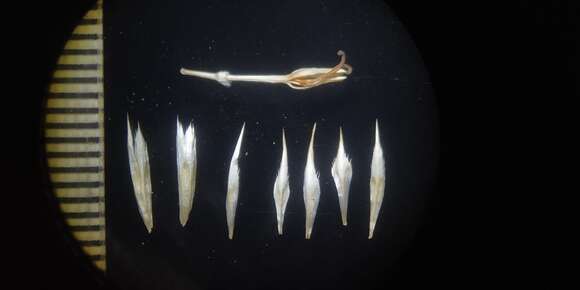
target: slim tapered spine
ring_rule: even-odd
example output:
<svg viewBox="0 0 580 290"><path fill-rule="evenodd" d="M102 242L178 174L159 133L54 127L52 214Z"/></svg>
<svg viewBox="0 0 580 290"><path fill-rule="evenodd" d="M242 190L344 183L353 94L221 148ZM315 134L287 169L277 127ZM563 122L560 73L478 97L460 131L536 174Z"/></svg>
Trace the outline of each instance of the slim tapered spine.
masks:
<svg viewBox="0 0 580 290"><path fill-rule="evenodd" d="M342 223L345 227L347 224L347 218L348 206L349 192L352 176L352 169L351 162L345 151L343 138L342 127L340 127L339 134L339 142L338 149L336 157L333 162L331 170L332 175L337 191L342 220Z"/></svg>
<svg viewBox="0 0 580 290"><path fill-rule="evenodd" d="M179 211L179 219L182 226L185 226L187 222L193 205L193 201L195 193L197 164L196 144L195 127L190 123L185 132L178 116L177 121L176 144L177 170L178 174Z"/></svg>
<svg viewBox="0 0 580 290"><path fill-rule="evenodd" d="M316 128L316 122L313 127L309 146L307 160L305 168L303 190L305 207L306 209L305 238L310 239L315 219L320 197L320 192L319 175L315 168L314 157L314 150L313 146Z"/></svg>
<svg viewBox="0 0 580 290"><path fill-rule="evenodd" d="M245 122L243 125L233 153L229 168L227 188L226 201L226 211L228 231L228 238L233 239L235 224L235 219L237 207L239 191L239 173L240 169L238 164L242 141L244 132Z"/></svg>
<svg viewBox="0 0 580 290"><path fill-rule="evenodd" d="M128 115L127 118L127 144L130 172L135 196L137 201L139 212L146 227L148 232L151 233L153 228L152 197L152 190L150 174L149 160L147 146L142 134L139 123L138 124L135 136L134 138Z"/></svg>
<svg viewBox="0 0 580 290"><path fill-rule="evenodd" d="M273 192L273 196L275 204L277 216L277 226L278 234L281 235L283 234L283 229L284 217L288 200L290 194L289 181L288 164L286 142L284 128L282 131L282 155L278 172L274 185Z"/></svg>
<svg viewBox="0 0 580 290"><path fill-rule="evenodd" d="M372 239L378 216L382 205L385 188L385 162L379 134L378 120L376 120L375 135L375 141L372 158L371 165L370 192L370 211L369 234L368 239Z"/></svg>

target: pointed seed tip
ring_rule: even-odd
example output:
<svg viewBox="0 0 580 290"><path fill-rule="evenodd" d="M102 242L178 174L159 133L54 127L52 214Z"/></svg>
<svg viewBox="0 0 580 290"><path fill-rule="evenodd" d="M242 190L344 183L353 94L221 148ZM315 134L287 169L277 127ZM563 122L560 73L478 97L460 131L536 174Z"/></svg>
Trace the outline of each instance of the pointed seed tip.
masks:
<svg viewBox="0 0 580 290"><path fill-rule="evenodd" d="M315 135L316 129L316 124L315 122L312 130L311 139L311 143Z"/></svg>
<svg viewBox="0 0 580 290"><path fill-rule="evenodd" d="M185 217L181 216L180 219L180 223L182 227L185 227L187 223L188 219L189 218Z"/></svg>

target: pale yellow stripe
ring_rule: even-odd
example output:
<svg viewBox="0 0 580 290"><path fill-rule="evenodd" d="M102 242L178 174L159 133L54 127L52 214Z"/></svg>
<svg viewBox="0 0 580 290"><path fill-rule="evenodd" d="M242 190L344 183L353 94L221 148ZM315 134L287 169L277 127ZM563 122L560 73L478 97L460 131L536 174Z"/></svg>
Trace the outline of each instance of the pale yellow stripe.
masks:
<svg viewBox="0 0 580 290"><path fill-rule="evenodd" d="M88 232L73 232L73 236L78 240L82 240L80 241L87 240L100 240L104 239L104 231L92 231Z"/></svg>
<svg viewBox="0 0 580 290"><path fill-rule="evenodd" d="M98 151L102 150L100 144L94 144L89 143L85 144L46 144L46 151L51 152L90 152Z"/></svg>
<svg viewBox="0 0 580 290"><path fill-rule="evenodd" d="M99 136L101 130L97 129L77 129L73 130L67 129L46 129L45 132L45 136L48 137L94 137Z"/></svg>
<svg viewBox="0 0 580 290"><path fill-rule="evenodd" d="M103 187L98 187L100 188L58 188L54 190L56 196L59 197L102 197L104 196L104 192Z"/></svg>
<svg viewBox="0 0 580 290"><path fill-rule="evenodd" d="M69 40L65 45L65 49L99 49L98 41L92 40Z"/></svg>
<svg viewBox="0 0 580 290"><path fill-rule="evenodd" d="M95 18L99 19L102 18L102 9L98 9L94 10L89 10L85 16L84 18Z"/></svg>
<svg viewBox="0 0 580 290"><path fill-rule="evenodd" d="M102 58L98 55L61 55L58 60L58 64L99 64L101 59Z"/></svg>
<svg viewBox="0 0 580 290"><path fill-rule="evenodd" d="M74 92L72 93L81 92L103 92L102 84L98 83L94 84L70 84L54 83L49 86L49 91L54 93L67 92ZM53 99L55 100L60 100L58 99ZM49 101L52 100L52 99L49 99ZM67 99L67 101L71 101L69 100Z"/></svg>
<svg viewBox="0 0 580 290"><path fill-rule="evenodd" d="M46 117L46 122L54 122L67 123L90 122L95 122L99 121L99 116L96 114L47 114Z"/></svg>
<svg viewBox="0 0 580 290"><path fill-rule="evenodd" d="M85 218L81 219L68 219L66 220L67 224L72 226L81 225L105 225L105 218Z"/></svg>
<svg viewBox="0 0 580 290"><path fill-rule="evenodd" d="M52 182L80 182L103 181L103 177L101 173L53 173L49 175Z"/></svg>
<svg viewBox="0 0 580 290"><path fill-rule="evenodd" d="M103 271L107 270L106 269L106 261L104 260L100 260L98 261L94 261L95 266Z"/></svg>
<svg viewBox="0 0 580 290"><path fill-rule="evenodd" d="M98 99L51 99L53 98L47 100L47 107L49 108L53 107L58 108L97 108L99 104Z"/></svg>
<svg viewBox="0 0 580 290"><path fill-rule="evenodd" d="M55 70L52 77L61 78L82 77L100 77L102 76L101 72L94 70Z"/></svg>
<svg viewBox="0 0 580 290"><path fill-rule="evenodd" d="M72 167L93 166L102 166L102 163L101 158L48 158L47 160L49 168L50 167Z"/></svg>
<svg viewBox="0 0 580 290"><path fill-rule="evenodd" d="M102 26L100 25L80 25L76 27L73 32L75 34L102 34Z"/></svg>
<svg viewBox="0 0 580 290"><path fill-rule="evenodd" d="M104 255L106 250L105 251L105 246L83 246L83 249L86 254L91 255Z"/></svg>
<svg viewBox="0 0 580 290"><path fill-rule="evenodd" d="M71 204L67 204L61 203L60 206L62 211L65 212L100 212L100 210L99 203L91 203Z"/></svg>
<svg viewBox="0 0 580 290"><path fill-rule="evenodd" d="M97 106L100 108L104 108L104 98L98 98L97 101Z"/></svg>

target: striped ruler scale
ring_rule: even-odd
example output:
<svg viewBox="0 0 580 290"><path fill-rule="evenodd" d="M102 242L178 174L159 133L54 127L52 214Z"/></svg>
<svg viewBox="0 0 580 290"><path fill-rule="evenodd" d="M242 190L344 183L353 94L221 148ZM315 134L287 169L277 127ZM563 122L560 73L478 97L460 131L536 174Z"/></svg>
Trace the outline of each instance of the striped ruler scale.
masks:
<svg viewBox="0 0 580 290"><path fill-rule="evenodd" d="M45 127L44 134L49 175L53 190L68 227L84 252L98 269L106 271L105 215L104 134L104 108L103 79L102 0L99 0L93 8L88 11L75 29L66 44L59 59L50 84L47 98Z"/></svg>

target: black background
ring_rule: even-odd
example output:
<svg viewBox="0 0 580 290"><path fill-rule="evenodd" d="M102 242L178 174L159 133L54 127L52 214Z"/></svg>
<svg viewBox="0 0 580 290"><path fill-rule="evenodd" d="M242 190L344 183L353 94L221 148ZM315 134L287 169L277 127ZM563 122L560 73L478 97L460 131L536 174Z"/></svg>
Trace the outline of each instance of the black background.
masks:
<svg viewBox="0 0 580 290"><path fill-rule="evenodd" d="M499 210L489 199L506 201L518 192L517 187L507 182L509 170L515 170L514 161L526 160L519 143L515 141L538 128L537 116L531 119L533 105L549 96L549 100L542 103L548 111L554 103L568 95L575 54L573 46L576 36L572 20L578 13L571 1L557 1L541 4L520 1L498 4L482 3L446 4L417 1L387 1L390 7L408 30L424 59L432 80L440 115L441 131L441 164L436 197L428 209L429 220L419 230L409 249L393 267L380 276L385 285L469 285L495 281L516 276L516 260L525 261L526 256L519 254L525 246L511 242L510 237L519 232L516 228L510 232L496 231ZM63 227L53 222L59 218L55 207L45 206L53 202L47 192L47 182L43 171L40 122L43 95L60 50L75 23L91 5L90 1L54 1L19 9L24 36L37 35L34 41L28 40L33 53L27 54L38 73L29 74L28 80L39 85L23 87L26 98L19 98L25 119L13 137L23 141L19 144L26 154L20 155L12 170L21 176L12 183L27 185L21 195L27 203L29 213L13 236L18 245L8 255L15 260L10 267L21 288L48 289L94 289L107 288L98 273L82 266L82 255L63 239ZM16 217L20 210L16 208L8 212ZM336 60L329 57L324 63ZM24 43L15 47L24 49Z"/></svg>
<svg viewBox="0 0 580 290"><path fill-rule="evenodd" d="M380 1L279 1L227 2L203 1L190 2L172 1L156 4L126 1L105 6L105 60L106 64L108 188L107 207L109 258L108 278L121 288L162 289L191 289L194 285L204 289L285 289L354 288L361 284L381 284L392 265L406 249L433 189L438 155L438 123L430 81L414 45L400 23ZM338 49L344 50L355 71L346 82L298 92L283 85L276 86L235 83L228 89L214 82L183 77L177 73L181 66L210 70L230 69L232 73L285 73L300 67L329 66L336 62ZM138 119L148 141L154 196L155 231L149 237L144 230L136 209L126 161L126 131L124 127L127 111L134 122ZM197 127L199 167L194 206L188 226L182 230L177 219L177 188L175 167L175 121L177 114L184 120L193 120ZM386 158L389 184L374 239L368 240L368 184L375 117L379 120ZM301 188L309 134L314 121L317 125L315 162L320 173L321 195L312 240L304 240L304 208ZM349 208L350 225L341 228L338 203L330 169L337 147L339 126L343 126L346 145L354 167ZM225 222L225 184L232 150L243 121L247 124L240 158L241 182L234 241L227 240ZM280 158L281 127L287 130L291 195L285 222L285 234L279 238L275 232L275 217L271 190Z"/></svg>

